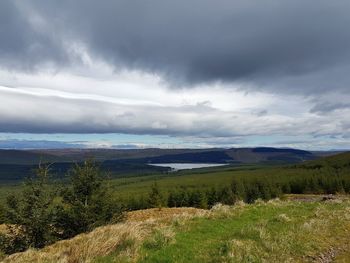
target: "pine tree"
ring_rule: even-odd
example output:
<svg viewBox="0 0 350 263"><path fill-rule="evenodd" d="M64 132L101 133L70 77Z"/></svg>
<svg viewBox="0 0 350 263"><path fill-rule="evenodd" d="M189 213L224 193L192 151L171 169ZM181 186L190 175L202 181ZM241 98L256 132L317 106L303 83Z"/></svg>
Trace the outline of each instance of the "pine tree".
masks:
<svg viewBox="0 0 350 263"><path fill-rule="evenodd" d="M210 207L214 205L219 202L217 190L213 187L211 189L206 192L206 196L209 208Z"/></svg>
<svg viewBox="0 0 350 263"><path fill-rule="evenodd" d="M168 198L167 203L168 207L178 207L179 205L178 196L179 194L173 191L171 191L168 196Z"/></svg>
<svg viewBox="0 0 350 263"><path fill-rule="evenodd" d="M198 208L202 208L204 209L208 207L206 196L202 191L198 190L195 190L197 191L193 191L190 195L190 198L189 202L190 206Z"/></svg>
<svg viewBox="0 0 350 263"><path fill-rule="evenodd" d="M149 206L153 208L157 208L161 209L162 205L162 199L163 197L159 189L157 182L156 182L151 186L151 190L149 194L148 201Z"/></svg>
<svg viewBox="0 0 350 263"><path fill-rule="evenodd" d="M231 184L232 193L233 193L235 201L241 200L245 200L246 198L246 194L244 185L242 181L243 180L233 180Z"/></svg>
<svg viewBox="0 0 350 263"><path fill-rule="evenodd" d="M234 204L236 200L235 197L235 196L230 187L225 187L220 190L218 194L218 199L221 203L230 205Z"/></svg>
<svg viewBox="0 0 350 263"><path fill-rule="evenodd" d="M112 221L119 221L123 216L121 207L113 203L113 200L111 192L106 184L105 176L94 162L90 161L87 161L80 165L75 165L71 172L71 182L70 187L65 188L62 193L62 204L56 206L55 212L54 225L57 229L60 229L60 238L69 238L79 233L88 231L96 227Z"/></svg>
<svg viewBox="0 0 350 263"><path fill-rule="evenodd" d="M3 251L10 253L21 251L29 247L40 248L55 241L56 229L53 228L51 219L52 215L52 210L55 194L48 183L49 177L49 167L44 165L39 165L35 176L27 179L24 184L24 189L19 196L11 195L7 197L5 212L6 220L9 224L8 235L2 238L1 246Z"/></svg>

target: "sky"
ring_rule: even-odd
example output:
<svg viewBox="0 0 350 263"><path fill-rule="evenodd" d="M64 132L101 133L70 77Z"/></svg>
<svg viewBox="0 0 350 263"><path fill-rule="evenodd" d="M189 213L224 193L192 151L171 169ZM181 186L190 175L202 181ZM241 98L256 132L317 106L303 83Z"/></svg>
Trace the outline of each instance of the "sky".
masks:
<svg viewBox="0 0 350 263"><path fill-rule="evenodd" d="M140 1L132 0L78 0L74 1L32 0L1 0L0 5L0 148L136 148L159 147L163 148L248 147L260 146L289 147L313 150L350 149L350 2L346 0L320 0L316 2L307 0L234 0L179 0L175 1L159 0Z"/></svg>

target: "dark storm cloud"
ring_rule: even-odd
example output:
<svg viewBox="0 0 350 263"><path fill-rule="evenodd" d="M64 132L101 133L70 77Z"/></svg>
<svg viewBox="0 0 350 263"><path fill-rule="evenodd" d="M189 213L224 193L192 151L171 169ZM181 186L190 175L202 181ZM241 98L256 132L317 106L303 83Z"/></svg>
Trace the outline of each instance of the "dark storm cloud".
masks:
<svg viewBox="0 0 350 263"><path fill-rule="evenodd" d="M317 1L299 0L281 1L269 0L265 1L227 0L212 1L204 0L189 0L167 1L162 0L140 1L121 1L109 0L99 1L87 0L67 1L17 1L17 8L9 1L1 1L1 9L4 14L1 29L5 42L0 44L1 57L22 57L36 65L41 58L56 62L70 59L64 56L62 44L52 41L52 36L43 33L39 34L25 22L31 14L39 15L59 42L71 41L84 44L90 53L107 61L117 68L136 69L161 74L174 86L181 85L185 86L216 81L249 83L256 88L260 87L275 92L294 92L311 94L332 89L340 91L348 91L350 82L349 72L350 42L350 2L345 0L323 0ZM36 47L33 52L27 50L30 45ZM44 56L37 56L44 49Z"/></svg>
<svg viewBox="0 0 350 263"><path fill-rule="evenodd" d="M7 0L2 0L0 4L0 67L18 70L34 70L38 65L42 65L44 63L51 63L58 65L68 62L67 54L64 50L60 39L55 37L54 33L51 29L45 28L45 20L42 26L35 16L26 9L21 8L15 1Z"/></svg>

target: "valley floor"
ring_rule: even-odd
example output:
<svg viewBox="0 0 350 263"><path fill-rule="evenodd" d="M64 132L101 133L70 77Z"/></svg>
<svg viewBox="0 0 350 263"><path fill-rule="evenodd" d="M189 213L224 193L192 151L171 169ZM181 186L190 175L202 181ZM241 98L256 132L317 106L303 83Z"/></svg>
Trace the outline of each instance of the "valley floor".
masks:
<svg viewBox="0 0 350 263"><path fill-rule="evenodd" d="M309 197L306 201L291 197L286 201L274 200L266 202L258 201L253 204L238 203L233 206L216 205L210 210L205 210L190 208L170 208L142 210L129 213L125 222L98 228L89 233L80 235L68 240L60 241L41 250L31 250L6 257L2 262L94 262L98 263L111 262L323 262L350 262L350 199L345 196L323 201Z"/></svg>

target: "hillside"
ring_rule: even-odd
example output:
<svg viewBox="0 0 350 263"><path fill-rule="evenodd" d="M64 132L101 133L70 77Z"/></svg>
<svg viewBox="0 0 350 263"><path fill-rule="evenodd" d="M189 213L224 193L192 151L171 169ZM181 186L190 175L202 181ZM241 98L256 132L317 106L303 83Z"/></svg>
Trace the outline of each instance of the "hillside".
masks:
<svg viewBox="0 0 350 263"><path fill-rule="evenodd" d="M172 162L189 163L219 163L244 164L283 164L298 163L309 160L317 159L319 157L311 152L294 149L284 149L264 147L260 147L256 148L240 148L208 150L200 152L181 153L173 154L166 154L154 157L149 157L141 159L136 159L145 163L168 163Z"/></svg>
<svg viewBox="0 0 350 263"><path fill-rule="evenodd" d="M166 174L156 175L152 175L145 177L139 177L116 179L111 182L111 185L119 199L124 200L146 197L153 183L157 182L163 193L167 196L169 192L186 191L192 192L197 190L205 193L209 192L213 189L221 189L230 186L233 181L242 181L249 185L259 182L270 185L276 186L281 192L288 193L321 193L350 192L350 165L350 153L344 153L333 156L325 157L319 160L307 161L301 164L278 166L254 165L247 165L206 168L180 171ZM345 164L339 167L339 163Z"/></svg>
<svg viewBox="0 0 350 263"><path fill-rule="evenodd" d="M104 171L108 172L113 178L142 175L157 174L166 172L170 169L147 165L153 163L225 163L236 166L249 164L268 165L294 164L319 158L316 154L307 151L292 149L283 149L260 147L262 148L213 149L141 149L125 150L103 149L68 149L46 150L0 150L0 182L4 183L14 181L19 181L32 174L39 162L51 163L51 170L56 178L61 178L72 166L76 162L81 162L90 158L94 159Z"/></svg>
<svg viewBox="0 0 350 263"><path fill-rule="evenodd" d="M266 147L258 147L256 148L247 148L231 149L227 150L227 154L232 157L232 159L242 163L261 163L265 162L270 163L297 163L318 158L319 157L311 152L302 150L294 149L285 149Z"/></svg>
<svg viewBox="0 0 350 263"><path fill-rule="evenodd" d="M146 197L152 184L156 181L165 195L172 191L177 191L182 190L191 191L195 190L206 191L212 188L221 188L225 186L229 186L233 180L243 180L249 182L253 182L257 180L262 180L269 183L277 184L281 187L286 186L285 191L296 191L297 193L308 192L314 192L322 193L323 189L334 179L340 180L345 191L350 191L350 157L350 153L344 153L333 156L325 157L319 160L307 161L301 164L282 166L250 165L236 165L223 167L205 168L167 173L167 168L149 166L144 164L128 163L121 161L106 161L103 167L113 176L110 185L114 192L115 196L118 200L127 201L130 199ZM30 173L37 166L4 165L0 165L0 177L3 183L0 187L0 204L4 200L6 195L19 189L19 186L12 186L7 183L17 183ZM56 164L52 168L61 169L60 177L70 167L71 163L64 163L63 168ZM326 184L314 189L315 183L309 179L320 181L326 181ZM293 189L289 189L288 183L293 184ZM18 177L13 176L15 170ZM14 178L19 180L14 182Z"/></svg>
<svg viewBox="0 0 350 263"><path fill-rule="evenodd" d="M4 150L0 149L0 164L8 164L25 165L38 164L41 160L47 162L59 161L62 159L58 157L50 154L40 152L36 152L21 150Z"/></svg>
<svg viewBox="0 0 350 263"><path fill-rule="evenodd" d="M135 163L115 160L111 160L98 163L101 169L113 178L141 175L157 174L167 172L169 169L165 167L150 166L146 164L140 163ZM0 183L12 182L16 182L21 181L28 177L33 176L38 166L37 164L0 164ZM54 179L60 179L65 178L70 169L76 164L72 162L58 162L50 164L50 171Z"/></svg>
<svg viewBox="0 0 350 263"><path fill-rule="evenodd" d="M350 167L350 152L343 152L345 153L341 153L331 156L324 157L313 161L307 162L299 166L309 168L316 168L327 167L339 168Z"/></svg>
<svg viewBox="0 0 350 263"><path fill-rule="evenodd" d="M348 262L349 258L350 204L348 197L340 197L329 201L311 201L306 202L273 200L266 203L260 201L250 205L239 203L234 206L226 206L218 205L209 210L192 209L188 208L175 209L154 209L132 212L126 222L102 227L96 229L90 233L79 235L69 240L61 241L40 250L31 250L6 257L2 262L6 263L27 262L97 262L101 263L114 262L328 262L333 261Z"/></svg>
<svg viewBox="0 0 350 263"><path fill-rule="evenodd" d="M318 155L311 152L294 149L284 149L264 147L255 148L207 149L138 149L124 150L106 149L108 150L98 149L73 150L67 151L57 150L37 151L46 154L53 154L57 156L80 160L85 158L92 157L98 160L126 160L144 163L166 163L173 162L198 163L202 162L223 163L261 163L265 162L276 163L295 163L318 158Z"/></svg>
<svg viewBox="0 0 350 263"><path fill-rule="evenodd" d="M102 162L108 160L126 160L134 162L152 163L161 162L194 162L253 163L272 162L281 163L295 163L315 159L321 156L334 154L334 152L312 152L294 149L286 149L263 147L255 148L240 148L222 149L218 148L204 149L159 149L155 148L145 149L59 149L37 150L0 150L0 164L33 164L37 163L41 160L51 162L79 162L91 158L97 161Z"/></svg>

